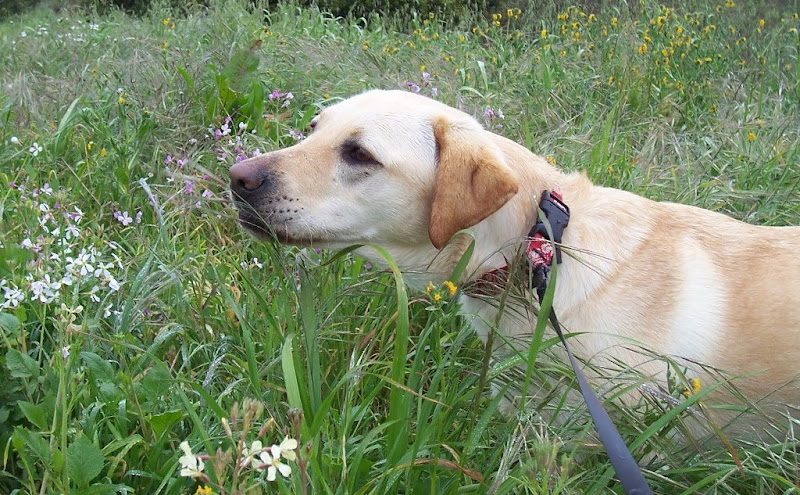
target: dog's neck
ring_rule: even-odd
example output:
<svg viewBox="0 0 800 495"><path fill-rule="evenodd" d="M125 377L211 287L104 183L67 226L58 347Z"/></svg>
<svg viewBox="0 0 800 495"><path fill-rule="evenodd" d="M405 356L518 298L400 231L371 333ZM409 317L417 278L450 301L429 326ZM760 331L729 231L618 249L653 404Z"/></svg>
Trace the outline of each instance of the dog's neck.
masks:
<svg viewBox="0 0 800 495"><path fill-rule="evenodd" d="M471 228L472 236L464 234L457 236L440 252L430 245L423 250L412 250L402 253L399 259L410 260L411 251L416 255L416 264L406 267L406 282L417 289L424 289L429 282L439 283L450 278L454 269L472 241L475 241L474 251L460 279L456 283L460 285L479 278L488 272L505 266L521 254L520 247L536 220L541 192L547 189L559 191L571 210L570 225L565 229L562 241L564 262L559 266L559 280L556 288L558 305L564 311L576 307L630 256L652 227L653 219L642 217L639 211L619 212L608 202L609 190L592 184L583 173L563 174L550 167L549 173L524 182L518 194L510 202L487 219ZM616 228L614 223L624 216L636 217L635 221L626 220L627 229ZM615 190L614 194L630 194ZM596 194L602 188L606 194ZM593 239L590 246L586 239Z"/></svg>
<svg viewBox="0 0 800 495"><path fill-rule="evenodd" d="M402 270L406 284L421 291L431 282L438 284L451 278L455 268L473 240L475 244L473 253L459 280L454 282L460 285L506 265L520 255L520 247L536 220L542 190L555 190L560 192L571 211L570 223L562 239L564 263L559 267L559 280L556 291L562 307L570 307L583 301L595 287L600 285L605 277L614 271L619 263L626 259L651 227L652 219L640 218L640 212L626 212L610 211L611 205L607 205L610 196L630 193L609 190L595 185L582 173L561 173L540 157L534 156L512 143L503 151L510 154L525 153L508 162L526 164L524 169L514 170L520 177L520 188L516 196L491 216L469 229L473 235L463 234L455 236L443 250L437 250L432 244L408 246L386 246L395 260L403 260ZM638 228L622 231L614 228L613 220L627 215L636 216L636 222L625 221L627 225L635 224ZM564 291L574 277L581 277L580 290ZM380 263L380 257L370 250L361 250L361 254ZM577 275L575 271L589 269L591 274ZM604 189L605 195L595 194L599 189ZM587 245L586 239L592 239L592 245Z"/></svg>

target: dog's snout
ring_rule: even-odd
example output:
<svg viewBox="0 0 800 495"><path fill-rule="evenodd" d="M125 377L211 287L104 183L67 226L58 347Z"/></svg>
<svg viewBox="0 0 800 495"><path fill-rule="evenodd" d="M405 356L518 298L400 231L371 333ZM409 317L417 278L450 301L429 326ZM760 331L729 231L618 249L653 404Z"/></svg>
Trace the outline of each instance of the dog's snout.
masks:
<svg viewBox="0 0 800 495"><path fill-rule="evenodd" d="M257 193L267 193L271 186L271 175L269 171L266 167L244 161L236 164L230 168L229 173L232 191L241 197L247 197Z"/></svg>

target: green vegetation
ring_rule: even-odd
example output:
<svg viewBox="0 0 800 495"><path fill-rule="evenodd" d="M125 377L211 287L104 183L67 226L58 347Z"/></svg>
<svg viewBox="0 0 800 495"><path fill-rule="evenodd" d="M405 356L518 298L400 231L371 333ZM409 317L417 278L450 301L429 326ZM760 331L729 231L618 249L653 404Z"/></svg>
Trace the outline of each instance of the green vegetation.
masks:
<svg viewBox="0 0 800 495"><path fill-rule="evenodd" d="M401 20L370 15L348 21L290 5L264 13L246 1L217 1L191 15L156 6L141 19L114 12L36 10L0 23L0 449L0 493L305 493L620 493L580 404L560 403L572 383L571 371L556 365L545 371L558 387L530 406L530 417L510 418L498 413L498 401L479 388L484 350L463 322L448 287L433 287L428 295L405 291L399 274L378 272L361 259L308 249L286 248L255 242L238 227L226 196L226 170L239 157L292 144L319 108L368 88L406 88L459 107L565 169L584 169L594 181L654 198L698 205L762 225L800 224L797 184L800 179L800 46L798 8L736 2L662 5L647 0L631 8L514 10L447 23L434 14ZM677 441L685 414L668 402L646 395L638 405L607 404L657 493L797 493L799 456L795 436L728 448ZM488 369L487 385L519 380L511 359ZM545 404L561 405L564 425L537 422L534 412ZM290 440L266 459L252 453L288 437L300 441L295 454ZM613 380L598 385L608 398L620 391ZM684 386L676 381L671 402L684 402ZM697 390L685 390L692 400L703 400Z"/></svg>

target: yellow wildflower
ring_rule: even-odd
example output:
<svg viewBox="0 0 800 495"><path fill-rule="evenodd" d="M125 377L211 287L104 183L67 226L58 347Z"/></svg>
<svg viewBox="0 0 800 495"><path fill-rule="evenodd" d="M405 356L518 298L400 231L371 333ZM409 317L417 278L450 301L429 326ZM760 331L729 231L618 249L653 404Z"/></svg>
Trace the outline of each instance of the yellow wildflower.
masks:
<svg viewBox="0 0 800 495"><path fill-rule="evenodd" d="M435 302L439 302L441 299L441 295L437 293L433 296Z"/></svg>
<svg viewBox="0 0 800 495"><path fill-rule="evenodd" d="M198 486L196 490L195 495L213 495L213 491L211 487L207 485L203 486Z"/></svg>
<svg viewBox="0 0 800 495"><path fill-rule="evenodd" d="M164 26L168 26L170 23L170 18L164 18L162 22Z"/></svg>
<svg viewBox="0 0 800 495"><path fill-rule="evenodd" d="M617 17L613 17L611 21L611 25L616 27L618 23L618 19Z"/></svg>
<svg viewBox="0 0 800 495"><path fill-rule="evenodd" d="M107 152L105 148L101 148L100 152L100 156L101 158L106 156L107 154Z"/></svg>
<svg viewBox="0 0 800 495"><path fill-rule="evenodd" d="M701 383L699 378L695 378L690 381L691 388L685 388L683 394L684 396L689 397L692 395L696 394L700 391L701 387Z"/></svg>
<svg viewBox="0 0 800 495"><path fill-rule="evenodd" d="M91 151L94 144L94 142L93 141L89 141L86 145L86 149L87 151Z"/></svg>
<svg viewBox="0 0 800 495"><path fill-rule="evenodd" d="M432 292L435 287L431 280L426 288L426 293L429 294Z"/></svg>
<svg viewBox="0 0 800 495"><path fill-rule="evenodd" d="M759 27L764 27L765 25L765 21L764 19L760 19L758 22Z"/></svg>
<svg viewBox="0 0 800 495"><path fill-rule="evenodd" d="M541 36L542 38L546 38L548 34L548 31L546 29L542 29L541 32Z"/></svg>
<svg viewBox="0 0 800 495"><path fill-rule="evenodd" d="M747 137L748 141L752 142L753 141L756 139L756 134L752 131L748 133Z"/></svg>
<svg viewBox="0 0 800 495"><path fill-rule="evenodd" d="M450 296L451 296L455 295L457 291L457 287L451 281L447 280L442 285L447 288Z"/></svg>

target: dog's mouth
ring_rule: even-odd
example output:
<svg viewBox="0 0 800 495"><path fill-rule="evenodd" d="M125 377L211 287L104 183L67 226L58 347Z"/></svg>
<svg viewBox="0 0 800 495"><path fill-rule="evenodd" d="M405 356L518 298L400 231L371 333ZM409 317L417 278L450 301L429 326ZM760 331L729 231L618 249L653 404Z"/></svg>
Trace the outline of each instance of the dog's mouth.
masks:
<svg viewBox="0 0 800 495"><path fill-rule="evenodd" d="M238 218L238 222L247 230L252 233L258 238L265 239L273 237L274 232L261 218L255 218L251 215L247 214L240 210Z"/></svg>
<svg viewBox="0 0 800 495"><path fill-rule="evenodd" d="M287 245L292 245L304 247L317 246L325 243L319 239L311 240L297 236L277 226L272 225L265 220L263 216L253 211L249 205L238 205L239 214L238 219L239 224L241 225L258 239L264 241L269 241Z"/></svg>

